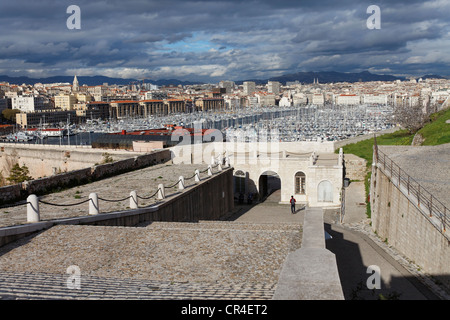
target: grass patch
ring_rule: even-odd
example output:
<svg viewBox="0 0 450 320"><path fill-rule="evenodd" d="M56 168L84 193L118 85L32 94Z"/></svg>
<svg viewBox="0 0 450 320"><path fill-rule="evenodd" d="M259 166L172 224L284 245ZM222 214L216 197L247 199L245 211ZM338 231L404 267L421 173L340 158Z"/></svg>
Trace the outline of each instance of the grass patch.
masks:
<svg viewBox="0 0 450 320"><path fill-rule="evenodd" d="M431 115L431 122L426 125L417 132L422 135L424 139L423 145L431 146L438 145L446 143L450 143L450 124L445 122L450 119L450 108Z"/></svg>
<svg viewBox="0 0 450 320"><path fill-rule="evenodd" d="M371 164L372 164L374 139L370 138L356 143L346 145L342 147L344 154L353 154L367 161L367 168L370 168ZM375 137L377 140L377 144L382 145L411 145L413 137L407 130L399 130L395 132ZM336 149L336 153L340 152Z"/></svg>

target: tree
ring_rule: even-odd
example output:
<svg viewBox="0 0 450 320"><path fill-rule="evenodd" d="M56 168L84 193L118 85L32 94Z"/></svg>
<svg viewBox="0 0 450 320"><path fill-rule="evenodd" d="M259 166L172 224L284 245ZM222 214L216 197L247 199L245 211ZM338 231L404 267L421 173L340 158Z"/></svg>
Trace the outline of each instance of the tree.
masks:
<svg viewBox="0 0 450 320"><path fill-rule="evenodd" d="M412 134L416 133L419 130L429 121L429 113L419 104L411 105L411 106L402 104L404 105L395 106L394 110L393 115L396 122L406 129Z"/></svg>
<svg viewBox="0 0 450 320"><path fill-rule="evenodd" d="M10 176L5 179L12 183L21 183L25 181L31 180L33 179L29 174L29 170L27 166L23 164L22 168L17 162L12 168L10 174Z"/></svg>
<svg viewBox="0 0 450 320"><path fill-rule="evenodd" d="M2 111L2 116L7 120L13 122L15 122L16 118L16 114L21 112L17 109L6 109Z"/></svg>

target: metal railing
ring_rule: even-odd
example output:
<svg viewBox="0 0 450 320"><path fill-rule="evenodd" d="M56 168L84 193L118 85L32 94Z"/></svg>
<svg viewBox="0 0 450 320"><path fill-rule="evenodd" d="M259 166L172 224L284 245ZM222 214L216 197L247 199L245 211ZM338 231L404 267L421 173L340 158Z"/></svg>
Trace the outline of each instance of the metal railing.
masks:
<svg viewBox="0 0 450 320"><path fill-rule="evenodd" d="M416 205L420 209L422 213L430 218L435 217L441 222L444 233L449 226L450 228L450 210L431 193L403 170L391 159L384 153L377 148L375 155L376 157L376 162L379 168L383 171L385 175L389 177L393 183L397 185L398 189L407 195L408 199Z"/></svg>

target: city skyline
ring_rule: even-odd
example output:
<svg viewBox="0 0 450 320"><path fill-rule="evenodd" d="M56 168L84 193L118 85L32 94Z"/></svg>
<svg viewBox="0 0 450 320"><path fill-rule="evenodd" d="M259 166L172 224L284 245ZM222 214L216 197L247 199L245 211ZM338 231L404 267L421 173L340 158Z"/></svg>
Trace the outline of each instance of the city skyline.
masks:
<svg viewBox="0 0 450 320"><path fill-rule="evenodd" d="M13 77L24 76L35 78L68 75L88 76L101 75L110 77L159 80L174 78L184 81L213 82L224 80L266 79L296 72L321 71L355 72L368 71L372 73L400 76L420 76L428 74L450 75L450 60L445 54L450 43L447 17L450 12L450 3L443 1L398 1L391 3L384 1L321 1L251 1L245 2L229 0L213 1L137 1L79 2L46 0L39 2L20 1L1 4L0 23L3 33L0 43L0 73ZM371 16L367 9L373 4L380 8L380 29L369 29L367 23ZM68 8L72 5L78 5L80 29L70 29L68 25L72 15Z"/></svg>

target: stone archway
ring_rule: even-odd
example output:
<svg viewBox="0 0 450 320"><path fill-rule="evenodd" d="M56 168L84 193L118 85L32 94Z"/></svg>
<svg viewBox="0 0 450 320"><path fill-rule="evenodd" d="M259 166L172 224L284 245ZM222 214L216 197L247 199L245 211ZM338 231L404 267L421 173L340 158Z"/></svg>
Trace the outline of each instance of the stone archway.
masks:
<svg viewBox="0 0 450 320"><path fill-rule="evenodd" d="M281 197L281 180L279 175L275 171L267 170L262 173L259 177L258 182L259 198L263 201L267 199L271 195L273 195L272 200L280 203Z"/></svg>

